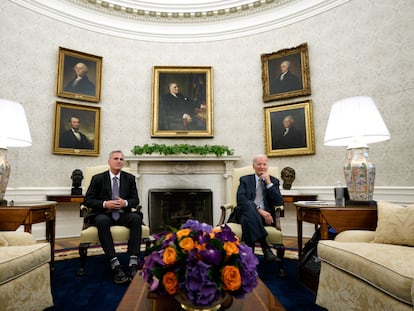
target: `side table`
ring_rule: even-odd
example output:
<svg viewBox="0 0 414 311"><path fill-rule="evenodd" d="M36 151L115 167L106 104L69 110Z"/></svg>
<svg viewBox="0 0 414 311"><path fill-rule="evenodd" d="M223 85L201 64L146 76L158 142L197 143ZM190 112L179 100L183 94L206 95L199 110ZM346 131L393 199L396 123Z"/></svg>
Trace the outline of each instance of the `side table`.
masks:
<svg viewBox="0 0 414 311"><path fill-rule="evenodd" d="M55 201L59 203L70 204L79 204L83 203L84 199L84 196L82 195L46 195L47 200L50 201Z"/></svg>
<svg viewBox="0 0 414 311"><path fill-rule="evenodd" d="M46 222L46 240L50 243L51 249L51 260L50 267L52 272L54 269L54 260L55 238L56 209L57 203L56 201L45 201L43 202L25 202L23 203L15 202L13 206L0 207L0 231L13 230L17 230L20 225L24 225L24 231L31 233L33 224Z"/></svg>

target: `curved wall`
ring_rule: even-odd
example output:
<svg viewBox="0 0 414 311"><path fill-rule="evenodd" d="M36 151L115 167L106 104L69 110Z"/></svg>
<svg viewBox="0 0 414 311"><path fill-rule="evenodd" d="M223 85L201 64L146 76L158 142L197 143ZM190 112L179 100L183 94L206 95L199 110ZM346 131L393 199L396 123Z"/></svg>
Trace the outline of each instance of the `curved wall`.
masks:
<svg viewBox="0 0 414 311"><path fill-rule="evenodd" d="M273 30L240 38L209 42L161 43L121 38L82 29L37 13L8 1L1 1L0 8L2 48L0 52L0 62L2 69L0 96L21 102L27 111L34 144L28 148L8 150L12 171L9 186L12 190L28 188L67 189L71 184L70 176L73 169L105 163L110 149L123 149L127 155L133 146L148 143L228 144L241 158L237 166L249 164L251 155L264 152L264 124L263 107L273 105L262 101L262 88L260 55L308 43L311 75L312 96L282 101L287 103L311 99L313 106L316 154L308 156L270 158L270 164L280 167L291 166L297 171L294 187L331 187L339 180L343 180L342 170L345 148L323 146L323 138L331 104L336 100L355 95L368 95L373 97L391 133L391 140L371 145L370 157L377 165L377 187L406 187L414 186L414 152L413 125L414 71L412 59L414 44L412 19L414 8L410 0L387 1L353 0L316 16ZM103 57L102 102L93 105L101 107L101 148L99 157L52 155L55 105L56 101L80 103L76 101L59 98L55 95L58 50L59 46ZM212 66L214 94L214 139L150 139L152 67L157 66Z"/></svg>

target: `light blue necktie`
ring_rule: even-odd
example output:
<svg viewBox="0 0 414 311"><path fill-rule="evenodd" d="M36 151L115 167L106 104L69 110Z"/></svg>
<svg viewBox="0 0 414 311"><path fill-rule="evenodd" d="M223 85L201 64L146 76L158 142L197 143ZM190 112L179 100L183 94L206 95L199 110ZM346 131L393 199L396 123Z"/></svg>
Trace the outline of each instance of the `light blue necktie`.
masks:
<svg viewBox="0 0 414 311"><path fill-rule="evenodd" d="M112 196L113 201L119 197L119 192L118 177L115 176L113 179ZM116 221L120 218L120 214L119 210L113 210L112 213L112 218Z"/></svg>

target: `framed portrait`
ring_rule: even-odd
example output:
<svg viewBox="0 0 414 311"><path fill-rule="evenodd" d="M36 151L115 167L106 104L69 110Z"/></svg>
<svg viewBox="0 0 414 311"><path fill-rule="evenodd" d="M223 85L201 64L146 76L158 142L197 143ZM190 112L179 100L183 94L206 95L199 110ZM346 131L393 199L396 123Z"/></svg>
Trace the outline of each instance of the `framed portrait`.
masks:
<svg viewBox="0 0 414 311"><path fill-rule="evenodd" d="M306 42L297 47L288 49L284 49L274 53L261 55L262 69L263 95L263 100L264 102L307 95L311 94L310 72L309 68L308 49Z"/></svg>
<svg viewBox="0 0 414 311"><path fill-rule="evenodd" d="M212 77L212 67L168 67L154 66L153 71L152 106L151 129L151 137L168 137L172 138L185 137L213 137L213 110Z"/></svg>
<svg viewBox="0 0 414 311"><path fill-rule="evenodd" d="M59 46L57 85L57 96L61 97L94 102L99 102L101 99L101 87L102 65L102 57L76 51L60 47Z"/></svg>
<svg viewBox="0 0 414 311"><path fill-rule="evenodd" d="M96 107L59 102L56 102L55 119L54 134L53 153L58 154L76 155L97 156L99 155L100 128L100 107Z"/></svg>
<svg viewBox="0 0 414 311"><path fill-rule="evenodd" d="M311 100L302 102L293 103L282 106L274 106L264 108L266 153L269 157L303 155L315 154L314 133L314 129L312 111L312 105Z"/></svg>

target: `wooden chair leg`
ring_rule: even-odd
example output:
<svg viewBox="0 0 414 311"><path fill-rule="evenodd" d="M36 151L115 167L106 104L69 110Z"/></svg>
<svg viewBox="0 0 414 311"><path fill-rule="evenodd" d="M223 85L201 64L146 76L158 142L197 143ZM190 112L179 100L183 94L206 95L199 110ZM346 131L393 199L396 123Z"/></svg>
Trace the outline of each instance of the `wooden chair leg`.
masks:
<svg viewBox="0 0 414 311"><path fill-rule="evenodd" d="M81 276L85 274L85 269L87 254L88 248L90 245L90 243L80 243L79 246L80 263L80 267L77 273L78 276Z"/></svg>
<svg viewBox="0 0 414 311"><path fill-rule="evenodd" d="M279 276L282 277L286 277L287 275L286 271L284 269L283 264L283 260L285 253L285 248L283 244L275 244L274 246L276 250L278 259L279 271Z"/></svg>

